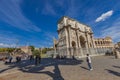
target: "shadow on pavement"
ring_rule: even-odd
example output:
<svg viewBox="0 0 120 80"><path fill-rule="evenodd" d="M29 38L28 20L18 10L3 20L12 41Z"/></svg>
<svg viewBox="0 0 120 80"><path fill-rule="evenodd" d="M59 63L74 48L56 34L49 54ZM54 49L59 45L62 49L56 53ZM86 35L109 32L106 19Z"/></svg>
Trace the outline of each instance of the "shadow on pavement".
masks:
<svg viewBox="0 0 120 80"><path fill-rule="evenodd" d="M119 68L120 68L120 66L114 66L112 67Z"/></svg>
<svg viewBox="0 0 120 80"><path fill-rule="evenodd" d="M120 77L120 72L112 71L114 70L104 69L106 70L110 73L112 74Z"/></svg>
<svg viewBox="0 0 120 80"><path fill-rule="evenodd" d="M23 61L16 63L17 62L5 63L3 64L8 65L8 68L0 70L0 74L1 73L8 70L18 67L19 68L23 68L21 67L27 66L33 64L33 62L31 62L28 60L21 60Z"/></svg>
<svg viewBox="0 0 120 80"><path fill-rule="evenodd" d="M1 73L7 70L17 67L20 71L28 73L33 73L42 74L46 74L52 78L54 80L64 80L64 79L61 74L59 67L59 65L74 65L72 66L80 64L84 61L80 60L74 59L58 59L48 58L44 58L41 60L41 64L36 66L34 65L34 61L30 62L29 60L22 60L22 61L18 63L16 63L6 64L9 65L9 68L2 70L0 72ZM50 67L48 66L53 66L54 68L53 72L47 71L42 71L46 68L44 67Z"/></svg>
<svg viewBox="0 0 120 80"><path fill-rule="evenodd" d="M80 67L86 70L90 70L88 68L81 66Z"/></svg>

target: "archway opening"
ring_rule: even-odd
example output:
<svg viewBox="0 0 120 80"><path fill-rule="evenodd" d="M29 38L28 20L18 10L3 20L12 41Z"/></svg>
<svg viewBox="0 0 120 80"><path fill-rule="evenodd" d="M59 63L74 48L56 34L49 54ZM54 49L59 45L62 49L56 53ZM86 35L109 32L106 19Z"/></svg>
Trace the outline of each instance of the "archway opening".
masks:
<svg viewBox="0 0 120 80"><path fill-rule="evenodd" d="M72 41L72 47L75 48L76 46L76 45L75 41Z"/></svg>
<svg viewBox="0 0 120 80"><path fill-rule="evenodd" d="M75 56L76 54L76 45L75 41L72 41L72 56Z"/></svg>
<svg viewBox="0 0 120 80"><path fill-rule="evenodd" d="M82 36L80 36L80 42L81 48L86 48L85 44L86 42L84 37Z"/></svg>

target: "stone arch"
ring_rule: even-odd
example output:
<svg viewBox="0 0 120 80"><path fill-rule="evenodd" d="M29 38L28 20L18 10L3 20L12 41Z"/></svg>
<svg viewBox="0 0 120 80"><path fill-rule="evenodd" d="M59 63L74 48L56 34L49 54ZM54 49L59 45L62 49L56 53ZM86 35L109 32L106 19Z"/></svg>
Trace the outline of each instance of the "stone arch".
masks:
<svg viewBox="0 0 120 80"><path fill-rule="evenodd" d="M102 41L100 41L101 46L102 45Z"/></svg>
<svg viewBox="0 0 120 80"><path fill-rule="evenodd" d="M72 41L71 45L72 43L72 50L71 48L72 52L72 56L75 56L76 54L76 42L74 41Z"/></svg>
<svg viewBox="0 0 120 80"><path fill-rule="evenodd" d="M97 45L97 41L95 41L96 46Z"/></svg>
<svg viewBox="0 0 120 80"><path fill-rule="evenodd" d="M81 48L86 48L86 44L85 46L86 42L86 41L84 37L82 36L79 37L80 41Z"/></svg>
<svg viewBox="0 0 120 80"><path fill-rule="evenodd" d="M75 41L72 41L72 47L75 48L76 46L76 45Z"/></svg>
<svg viewBox="0 0 120 80"><path fill-rule="evenodd" d="M98 39L98 44L100 44L100 41Z"/></svg>

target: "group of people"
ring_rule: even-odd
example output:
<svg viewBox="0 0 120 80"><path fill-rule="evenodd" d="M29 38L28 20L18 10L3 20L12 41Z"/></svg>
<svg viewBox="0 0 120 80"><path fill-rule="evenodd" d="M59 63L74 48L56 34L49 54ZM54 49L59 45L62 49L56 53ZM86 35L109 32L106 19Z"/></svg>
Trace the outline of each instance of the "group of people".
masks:
<svg viewBox="0 0 120 80"><path fill-rule="evenodd" d="M10 55L6 57L6 59L2 60L6 63L4 64L12 63L13 59L13 57L14 56ZM21 56L16 56L16 62L20 62L21 60Z"/></svg>
<svg viewBox="0 0 120 80"><path fill-rule="evenodd" d="M6 63L4 64L11 63L13 58L10 54L9 56L3 58L3 61Z"/></svg>
<svg viewBox="0 0 120 80"><path fill-rule="evenodd" d="M56 59L66 59L66 56L62 56L64 55L60 56L58 53L56 56ZM53 58L53 57L52 56L52 58Z"/></svg>
<svg viewBox="0 0 120 80"><path fill-rule="evenodd" d="M35 57L32 55L30 55L29 58L30 62L34 61L35 63L35 65L39 65L41 62L41 56L40 55L36 55ZM88 65L89 69L89 70L93 70L92 66L91 62L92 64L91 59L91 58L89 54L87 54L86 61ZM5 65L7 63L11 63L13 58L12 55L9 55L7 59L7 61L5 61ZM21 56L16 56L16 61L17 63L21 61ZM60 58L58 55L57 58ZM75 58L73 57L72 57L73 59Z"/></svg>
<svg viewBox="0 0 120 80"><path fill-rule="evenodd" d="M41 62L41 56L37 55L36 54L35 61L35 65L39 65Z"/></svg>
<svg viewBox="0 0 120 80"><path fill-rule="evenodd" d="M36 64L34 65L39 65L41 62L41 56L40 55L32 56L34 55L29 55L28 58L25 58L31 61L29 62L34 62ZM17 56L16 58L16 62L20 62L21 60L21 56Z"/></svg>
<svg viewBox="0 0 120 80"><path fill-rule="evenodd" d="M28 58L25 59L30 60L30 62L34 62L36 64L34 65L39 65L41 62L41 56L40 55L36 55L35 58L33 55L29 55ZM5 59L3 60L5 64L11 63L13 59L13 57L14 56L10 55ZM17 63L21 62L22 58L22 56L18 55L20 56L17 55L15 59L16 59L16 63Z"/></svg>
<svg viewBox="0 0 120 80"><path fill-rule="evenodd" d="M39 65L41 62L41 56L40 55L36 55L34 59L34 57L35 56L31 55L29 56L30 62L35 61L35 65Z"/></svg>
<svg viewBox="0 0 120 80"><path fill-rule="evenodd" d="M17 63L21 61L21 56L16 56L16 61Z"/></svg>

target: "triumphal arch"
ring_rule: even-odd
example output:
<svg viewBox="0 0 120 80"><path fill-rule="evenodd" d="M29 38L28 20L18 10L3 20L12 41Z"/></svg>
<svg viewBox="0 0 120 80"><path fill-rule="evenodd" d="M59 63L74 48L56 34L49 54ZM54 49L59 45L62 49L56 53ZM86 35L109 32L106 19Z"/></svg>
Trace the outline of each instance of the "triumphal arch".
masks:
<svg viewBox="0 0 120 80"><path fill-rule="evenodd" d="M86 49L90 48L94 48L95 47L93 35L93 32L89 26L79 22L71 18L65 16L61 18L58 22L58 40L54 40L54 46L56 50L56 52L61 54L62 55L66 55L67 57L74 56L80 56L84 54L84 50L89 51Z"/></svg>

